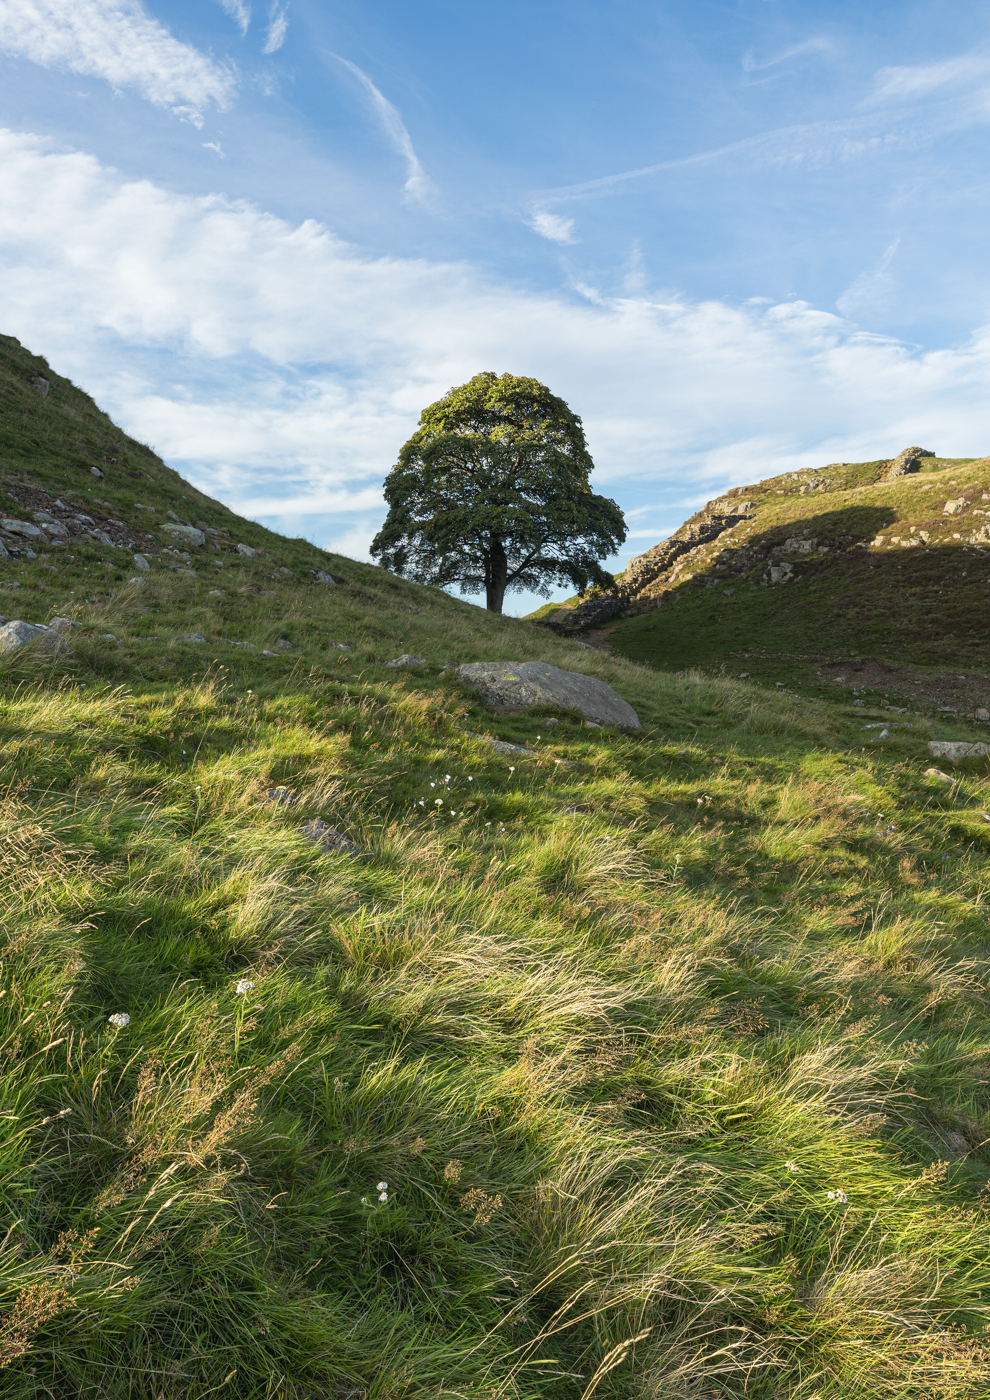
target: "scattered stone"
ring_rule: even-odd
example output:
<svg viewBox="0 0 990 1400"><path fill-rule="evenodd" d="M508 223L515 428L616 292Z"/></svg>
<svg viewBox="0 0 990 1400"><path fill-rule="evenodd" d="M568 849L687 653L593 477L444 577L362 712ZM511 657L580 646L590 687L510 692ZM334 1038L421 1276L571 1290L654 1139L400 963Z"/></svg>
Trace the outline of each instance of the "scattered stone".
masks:
<svg viewBox="0 0 990 1400"><path fill-rule="evenodd" d="M974 718L979 721L984 722L990 721L990 710L984 707L979 707L974 712Z"/></svg>
<svg viewBox="0 0 990 1400"><path fill-rule="evenodd" d="M458 680L468 688L480 690L486 703L525 708L551 706L578 711L587 720L634 729L642 727L635 710L606 683L588 675L566 671L542 662L505 663L501 662L478 662L457 667Z"/></svg>
<svg viewBox="0 0 990 1400"><path fill-rule="evenodd" d="M707 508L712 514L721 515L730 517L744 515L755 508L756 503L750 500L746 501L736 501L723 498L711 503Z"/></svg>
<svg viewBox="0 0 990 1400"><path fill-rule="evenodd" d="M314 571L314 576L319 583L330 585L335 584L335 581L331 574L325 571Z"/></svg>
<svg viewBox="0 0 990 1400"><path fill-rule="evenodd" d="M925 772L925 776L933 778L945 783L953 784L956 781L949 775L934 767L929 767Z"/></svg>
<svg viewBox="0 0 990 1400"><path fill-rule="evenodd" d="M545 727L548 728L556 727L560 722L559 717L548 717L544 722Z"/></svg>
<svg viewBox="0 0 990 1400"><path fill-rule="evenodd" d="M243 556L252 558L257 556L257 550L247 544L241 543L237 543L236 548L237 552Z"/></svg>
<svg viewBox="0 0 990 1400"><path fill-rule="evenodd" d="M31 523L3 517L0 521L0 527L9 533L28 538L44 539L44 533L42 529Z"/></svg>
<svg viewBox="0 0 990 1400"><path fill-rule="evenodd" d="M356 855L360 853L357 844L327 823L318 818L314 818L302 824L300 830L306 838L329 852Z"/></svg>
<svg viewBox="0 0 990 1400"><path fill-rule="evenodd" d="M877 736L878 740L885 740L890 738L890 733L889 729L885 727L881 731Z"/></svg>
<svg viewBox="0 0 990 1400"><path fill-rule="evenodd" d="M104 479L104 473L98 468L93 465L90 469L90 474L96 478L102 480Z"/></svg>
<svg viewBox="0 0 990 1400"><path fill-rule="evenodd" d="M60 522L56 521L45 521L42 526L43 530L48 537L58 540L69 538L69 532L66 526Z"/></svg>
<svg viewBox="0 0 990 1400"><path fill-rule="evenodd" d="M353 649L350 644L346 644L341 642L332 641L328 643L329 648L347 652Z"/></svg>
<svg viewBox="0 0 990 1400"><path fill-rule="evenodd" d="M919 471L922 459L935 457L936 453L916 446L912 446L905 449L893 460L884 475L883 479L889 480Z"/></svg>
<svg viewBox="0 0 990 1400"><path fill-rule="evenodd" d="M276 648L283 651L292 650L294 645L287 639L283 637L276 642Z"/></svg>
<svg viewBox="0 0 990 1400"><path fill-rule="evenodd" d="M205 544L206 538L204 532L192 526L168 523L161 527L175 538L191 546L198 547Z"/></svg>
<svg viewBox="0 0 990 1400"><path fill-rule="evenodd" d="M0 541L0 559L8 559L11 557L4 545Z"/></svg>
<svg viewBox="0 0 990 1400"><path fill-rule="evenodd" d="M145 572L150 572L150 563L146 556L142 554L134 554L133 559L134 566Z"/></svg>
<svg viewBox="0 0 990 1400"><path fill-rule="evenodd" d="M987 822L990 823L990 812L986 811L981 811L977 814Z"/></svg>
<svg viewBox="0 0 990 1400"><path fill-rule="evenodd" d="M268 790L261 805L273 805L288 807L295 805L298 799L295 791L284 786L281 786Z"/></svg>
<svg viewBox="0 0 990 1400"><path fill-rule="evenodd" d="M930 756L934 758L944 758L956 763L965 758L978 758L990 754L990 746L982 742L972 743L957 741L929 741L927 746Z"/></svg>
<svg viewBox="0 0 990 1400"><path fill-rule="evenodd" d="M195 633L190 634L182 634L180 639L195 643L204 643L208 640L203 634Z"/></svg>
<svg viewBox="0 0 990 1400"><path fill-rule="evenodd" d="M45 378L41 376L34 376L29 381L42 398L46 398L50 391L50 382Z"/></svg>
<svg viewBox="0 0 990 1400"><path fill-rule="evenodd" d="M0 628L0 653L19 650L32 644L41 652L53 655L72 656L72 651L58 631L45 625L33 624L19 620L12 620Z"/></svg>
<svg viewBox="0 0 990 1400"><path fill-rule="evenodd" d="M223 590L209 590L208 596L214 596L218 597L223 596Z"/></svg>
<svg viewBox="0 0 990 1400"><path fill-rule="evenodd" d="M595 721L586 720L582 723L584 728L593 729L601 729L602 725Z"/></svg>
<svg viewBox="0 0 990 1400"><path fill-rule="evenodd" d="M959 513L967 506L967 501L965 497L947 500L943 507L943 513L951 516Z"/></svg>
<svg viewBox="0 0 990 1400"><path fill-rule="evenodd" d="M409 667L427 665L428 663L425 659L417 658L413 655L409 654L405 654L393 660L382 663L384 667L388 668Z"/></svg>
<svg viewBox="0 0 990 1400"><path fill-rule="evenodd" d="M467 737L486 743L492 747L496 752L503 754L512 754L531 757L538 757L537 751L494 738L490 736L469 731L464 731Z"/></svg>
<svg viewBox="0 0 990 1400"><path fill-rule="evenodd" d="M136 585L143 588L145 585L146 581L142 575L132 577L127 582L132 585Z"/></svg>
<svg viewBox="0 0 990 1400"><path fill-rule="evenodd" d="M20 583L16 581L4 581L0 583L0 588L15 590L19 590L20 586Z"/></svg>
<svg viewBox="0 0 990 1400"><path fill-rule="evenodd" d="M808 539L801 537L793 537L785 540L784 547L785 552L810 553L814 551L817 545L817 541L813 539Z"/></svg>
<svg viewBox="0 0 990 1400"><path fill-rule="evenodd" d="M764 581L773 585L785 583L791 579L794 575L794 567L788 562L782 561L779 563L769 565L768 574Z"/></svg>

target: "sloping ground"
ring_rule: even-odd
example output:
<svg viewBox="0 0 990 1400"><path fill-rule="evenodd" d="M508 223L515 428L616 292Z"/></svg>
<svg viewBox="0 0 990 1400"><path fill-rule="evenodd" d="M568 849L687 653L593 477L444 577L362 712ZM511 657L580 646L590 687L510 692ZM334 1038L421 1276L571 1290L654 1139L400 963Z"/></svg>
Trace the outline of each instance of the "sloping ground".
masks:
<svg viewBox="0 0 990 1400"><path fill-rule="evenodd" d="M155 509L150 571L134 585L129 553L79 533L0 564L15 617L73 617L73 658L52 663L19 651L0 660L2 966L0 970L0 1191L10 1228L0 1255L0 1389L7 1396L470 1397L985 1397L988 1387L990 1020L985 902L990 796L985 764L946 782L925 774L927 737L980 737L961 720L904 722L883 742L850 704L814 705L731 680L661 674L237 521L117 433L118 462L89 488L62 454L67 417L56 393L16 398L0 478L26 518L23 492L98 494L109 517L137 530L135 498ZM586 730L569 714L494 717L441 670L443 661L539 659L605 679L638 709L642 731ZM265 552L244 558L211 534L176 573L160 535L169 507ZM428 660L415 670L382 666L403 651ZM500 752L477 734L521 744L530 754ZM78 396L97 438L112 427ZM25 357L13 380L39 372Z"/></svg>
<svg viewBox="0 0 990 1400"><path fill-rule="evenodd" d="M911 694L918 688L934 705L950 699L960 672L965 676L963 706L978 707L990 701L986 671L990 624L990 460L950 461L923 458L918 472L884 481L889 462L831 466L818 473L796 473L737 490L708 506L672 537L675 542L712 519L722 524L718 537L684 552L625 600L622 619L607 630L608 645L625 656L673 669L700 665L815 686L822 665L848 671L850 658L870 657L888 670L890 693ZM621 585L671 545L665 541L617 581ZM747 504L743 517L728 517L724 511ZM574 614L560 613L566 629Z"/></svg>

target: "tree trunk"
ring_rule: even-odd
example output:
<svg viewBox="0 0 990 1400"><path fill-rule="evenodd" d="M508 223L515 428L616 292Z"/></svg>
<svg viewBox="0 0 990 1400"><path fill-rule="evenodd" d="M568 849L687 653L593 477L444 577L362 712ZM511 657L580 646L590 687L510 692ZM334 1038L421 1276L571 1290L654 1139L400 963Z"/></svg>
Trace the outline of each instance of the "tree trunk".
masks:
<svg viewBox="0 0 990 1400"><path fill-rule="evenodd" d="M501 540L497 537L491 537L486 582L486 606L488 611L501 614L507 582L507 557Z"/></svg>

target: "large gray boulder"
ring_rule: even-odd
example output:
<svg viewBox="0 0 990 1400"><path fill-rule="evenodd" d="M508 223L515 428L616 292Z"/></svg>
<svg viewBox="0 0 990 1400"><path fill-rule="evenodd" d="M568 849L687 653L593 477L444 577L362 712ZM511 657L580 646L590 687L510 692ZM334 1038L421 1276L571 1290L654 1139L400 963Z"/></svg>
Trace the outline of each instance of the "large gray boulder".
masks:
<svg viewBox="0 0 990 1400"><path fill-rule="evenodd" d="M927 746L930 756L934 758L943 758L955 763L964 758L978 758L990 755L990 746L981 742L971 743L960 741L929 741Z"/></svg>
<svg viewBox="0 0 990 1400"><path fill-rule="evenodd" d="M166 523L161 528L179 541L188 545L198 547L205 544L206 537L204 532L192 526L187 526L179 524Z"/></svg>
<svg viewBox="0 0 990 1400"><path fill-rule="evenodd" d="M469 688L479 690L488 704L526 708L549 706L578 710L587 720L636 730L642 726L634 709L608 685L593 677L560 669L542 662L507 663L503 662L461 664L457 669L458 679Z"/></svg>
<svg viewBox="0 0 990 1400"><path fill-rule="evenodd" d="M12 620L0 628L0 654L19 650L27 646L34 645L38 651L53 655L72 656L72 650L57 630L43 625L32 624L19 620Z"/></svg>

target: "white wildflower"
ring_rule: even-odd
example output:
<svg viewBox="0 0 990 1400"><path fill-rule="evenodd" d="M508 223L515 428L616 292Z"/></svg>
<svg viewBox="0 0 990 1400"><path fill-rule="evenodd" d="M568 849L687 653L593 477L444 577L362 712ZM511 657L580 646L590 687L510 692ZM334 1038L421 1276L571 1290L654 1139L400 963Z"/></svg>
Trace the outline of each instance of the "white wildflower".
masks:
<svg viewBox="0 0 990 1400"><path fill-rule="evenodd" d="M796 1163L789 1160L784 1163L786 1169L791 1172L797 1172L799 1169Z"/></svg>
<svg viewBox="0 0 990 1400"><path fill-rule="evenodd" d="M117 1029L125 1028L130 1022L130 1014L121 1012L112 1014L108 1018L108 1024Z"/></svg>
<svg viewBox="0 0 990 1400"><path fill-rule="evenodd" d="M248 979L239 979L235 987L235 994L240 995L244 995L255 987L255 982Z"/></svg>
<svg viewBox="0 0 990 1400"><path fill-rule="evenodd" d="M439 798L434 800L434 805L441 806L443 805L443 800Z"/></svg>
<svg viewBox="0 0 990 1400"><path fill-rule="evenodd" d="M384 1181L380 1181L376 1186L376 1190L380 1192L387 1191L388 1187L388 1183Z"/></svg>
<svg viewBox="0 0 990 1400"><path fill-rule="evenodd" d="M378 1197L379 1203L387 1203L389 1198L387 1192L381 1192Z"/></svg>
<svg viewBox="0 0 990 1400"><path fill-rule="evenodd" d="M361 1205L368 1205L368 1196L361 1196Z"/></svg>
<svg viewBox="0 0 990 1400"><path fill-rule="evenodd" d="M829 1200L833 1200L841 1204L846 1204L848 1201L848 1195L841 1189L827 1191L827 1196Z"/></svg>

